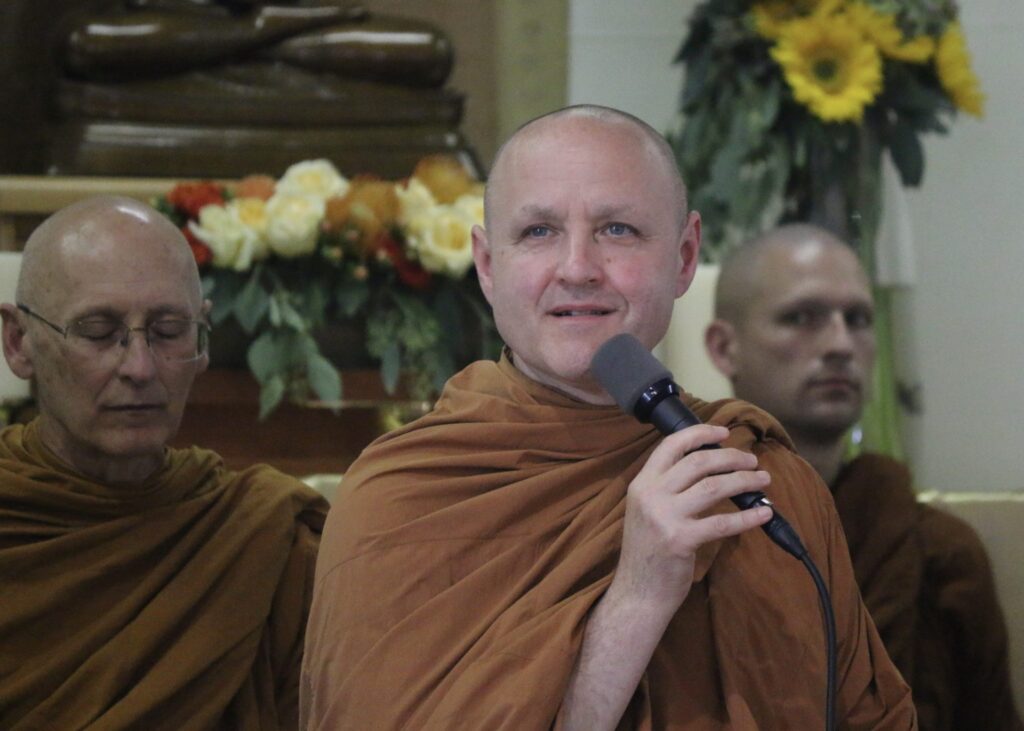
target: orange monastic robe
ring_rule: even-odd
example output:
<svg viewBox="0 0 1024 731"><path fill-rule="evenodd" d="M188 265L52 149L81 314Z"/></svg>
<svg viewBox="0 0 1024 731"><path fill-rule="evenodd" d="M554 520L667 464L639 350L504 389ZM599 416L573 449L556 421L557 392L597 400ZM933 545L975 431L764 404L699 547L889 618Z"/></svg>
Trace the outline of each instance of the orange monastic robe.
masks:
<svg viewBox="0 0 1024 731"><path fill-rule="evenodd" d="M123 489L99 484L67 467L42 445L35 424L7 428L0 435L0 727L6 731L89 729L108 731L133 730L234 729L268 731L297 728L299 670L317 548L327 506L319 494L265 465L237 472L225 470L216 454L200 449L168 450L164 469L140 485Z"/></svg>
<svg viewBox="0 0 1024 731"><path fill-rule="evenodd" d="M370 446L347 474L325 530L306 645L302 708L311 729L445 729L529 731L553 726L581 644L588 615L611 581L619 553L627 485L645 462L660 436L615 408L581 404L528 380L505 358L501 363L476 363L451 380L432 414ZM625 729L811 729L824 727L825 645L817 594L804 567L757 530L705 547L699 556L695 585L662 639L621 725ZM909 690L890 661L861 602L831 497L812 469L795 455L780 428L764 413L737 401L692 404L701 419L732 428L729 444L753 451L774 477L769 493L802 537L831 591L838 624L838 719L846 729L910 729L916 726ZM726 500L720 510L736 509Z"/></svg>
<svg viewBox="0 0 1024 731"><path fill-rule="evenodd" d="M907 467L882 455L865 454L845 466L832 486L836 505L849 545L856 577L865 602L889 654L911 685L922 731L955 731L959 729L985 729L989 731L1024 731L1024 725L1015 706L1010 679L1007 631L986 551L975 531L961 519L931 506L918 503Z"/></svg>

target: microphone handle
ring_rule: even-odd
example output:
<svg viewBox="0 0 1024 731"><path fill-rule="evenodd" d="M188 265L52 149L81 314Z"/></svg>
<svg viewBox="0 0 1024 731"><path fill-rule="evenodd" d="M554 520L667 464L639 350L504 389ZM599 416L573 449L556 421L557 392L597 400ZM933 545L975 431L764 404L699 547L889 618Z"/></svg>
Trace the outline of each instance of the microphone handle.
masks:
<svg viewBox="0 0 1024 731"><path fill-rule="evenodd" d="M744 510L762 506L771 508L774 516L761 527L773 542L798 559L807 553L796 532L762 491L751 491L738 494L730 498L739 509ZM666 396L656 403L643 420L649 421L653 425L663 434L667 435L675 433L689 427L702 423L696 416L676 394ZM719 444L707 444L699 449L719 449Z"/></svg>

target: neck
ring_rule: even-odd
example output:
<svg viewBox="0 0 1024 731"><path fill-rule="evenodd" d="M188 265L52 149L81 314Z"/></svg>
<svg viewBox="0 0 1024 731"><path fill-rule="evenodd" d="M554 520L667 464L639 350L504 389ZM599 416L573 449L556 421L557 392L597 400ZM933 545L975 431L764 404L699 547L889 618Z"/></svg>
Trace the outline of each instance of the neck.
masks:
<svg viewBox="0 0 1024 731"><path fill-rule="evenodd" d="M845 444L842 437L827 440L810 438L793 430L790 435L800 456L804 458L816 471L827 485L831 488L842 467L845 450Z"/></svg>
<svg viewBox="0 0 1024 731"><path fill-rule="evenodd" d="M130 486L140 484L154 474L163 466L164 460L163 450L156 454L152 453L115 457L77 446L61 435L60 431L54 428L49 419L40 418L39 436L43 444L62 461L83 475L99 483L114 486Z"/></svg>

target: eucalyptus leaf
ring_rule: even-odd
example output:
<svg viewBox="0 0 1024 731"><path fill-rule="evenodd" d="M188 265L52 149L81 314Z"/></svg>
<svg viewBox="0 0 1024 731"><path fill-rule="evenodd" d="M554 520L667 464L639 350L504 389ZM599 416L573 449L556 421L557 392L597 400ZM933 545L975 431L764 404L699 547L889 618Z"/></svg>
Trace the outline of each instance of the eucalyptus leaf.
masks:
<svg viewBox="0 0 1024 731"><path fill-rule="evenodd" d="M388 394L392 394L396 391L399 379L401 367L401 355L399 346L397 342L392 342L385 347L381 355L381 377L385 390Z"/></svg>
<svg viewBox="0 0 1024 731"><path fill-rule="evenodd" d="M260 384L268 383L273 377L288 371L288 344L278 331L270 330L264 332L251 343L247 351L247 362L251 371Z"/></svg>
<svg viewBox="0 0 1024 731"><path fill-rule="evenodd" d="M342 384L340 376L333 364L317 352L307 357L307 377L311 388L322 401L329 402L336 402L340 400L342 395Z"/></svg>
<svg viewBox="0 0 1024 731"><path fill-rule="evenodd" d="M261 385L259 399L259 419L262 421L278 406L282 399L286 389L286 385L284 379L280 376L275 376Z"/></svg>
<svg viewBox="0 0 1024 731"><path fill-rule="evenodd" d="M285 298L275 299L278 303L280 318L283 324L297 331L304 331L308 330L308 324L299 312Z"/></svg>
<svg viewBox="0 0 1024 731"><path fill-rule="evenodd" d="M345 281L335 289L335 297L342 314L347 318L355 316L366 304L369 298L370 290L367 282L357 281Z"/></svg>
<svg viewBox="0 0 1024 731"><path fill-rule="evenodd" d="M260 281L260 267L253 269L252 275L235 299L233 310L237 320L247 333L252 333L268 311L270 301L268 294L263 288Z"/></svg>

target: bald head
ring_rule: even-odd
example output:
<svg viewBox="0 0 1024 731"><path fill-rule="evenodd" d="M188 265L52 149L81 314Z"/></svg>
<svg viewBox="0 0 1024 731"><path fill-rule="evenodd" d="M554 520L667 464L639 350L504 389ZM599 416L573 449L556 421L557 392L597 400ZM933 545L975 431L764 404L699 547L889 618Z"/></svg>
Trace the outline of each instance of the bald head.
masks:
<svg viewBox="0 0 1024 731"><path fill-rule="evenodd" d="M51 215L34 231L25 244L16 294L18 302L31 302L33 306L51 312L62 305L61 301L82 262L108 265L113 271L131 261L144 263L152 257L172 263L172 269L180 273L182 285L197 308L201 300L201 287L196 262L182 234L167 218L151 207L134 199L116 196L100 196L79 201Z"/></svg>
<svg viewBox="0 0 1024 731"><path fill-rule="evenodd" d="M796 223L777 227L734 249L722 264L716 288L714 308L715 317L736 324L747 318L751 306L765 291L779 287L780 281L775 275L797 262L825 255L840 262L846 271L867 289L868 278L851 248L826 229L810 224Z"/></svg>
<svg viewBox="0 0 1024 731"><path fill-rule="evenodd" d="M633 134L641 141L653 159L657 160L665 175L662 183L671 189L673 199L678 201L677 219L681 229L686 219L687 209L686 188L677 166L672 148L660 133L638 117L613 108L596 105L575 105L548 113L523 124L498 150L485 188L485 225L490 226L495 206L500 204L504 179L508 172L509 160L519 146L530 143L546 135L557 134L568 129L574 121L589 120L611 127L621 127L624 132Z"/></svg>
<svg viewBox="0 0 1024 731"><path fill-rule="evenodd" d="M736 396L759 406L778 418L804 453L812 443L827 451L838 447L847 429L858 420L869 389L875 352L872 296L869 280L851 248L822 228L802 224L779 227L736 250L722 266L716 293L716 318L707 329L705 340L710 357L721 372L730 379Z"/></svg>

